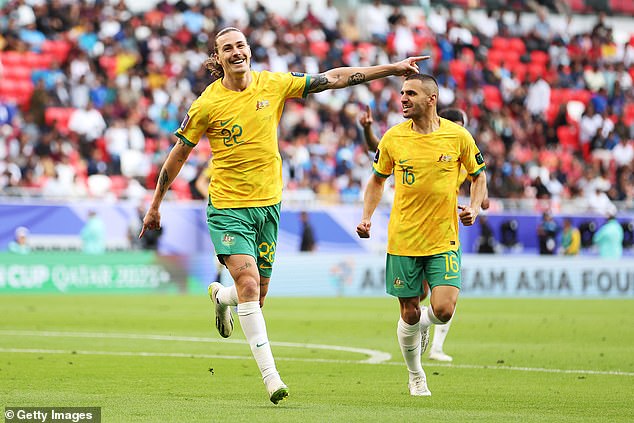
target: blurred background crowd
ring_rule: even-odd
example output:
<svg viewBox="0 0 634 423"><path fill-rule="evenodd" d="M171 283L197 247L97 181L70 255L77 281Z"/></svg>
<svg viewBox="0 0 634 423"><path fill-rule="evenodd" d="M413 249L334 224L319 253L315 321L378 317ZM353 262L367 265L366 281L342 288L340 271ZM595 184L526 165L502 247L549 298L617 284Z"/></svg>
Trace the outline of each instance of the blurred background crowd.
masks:
<svg viewBox="0 0 634 423"><path fill-rule="evenodd" d="M172 135L192 102L213 79L202 65L211 52L214 32L228 25L243 29L252 48L252 69L317 73L339 66L365 66L400 60L408 55L430 54L432 59L421 64L424 72L436 75L440 85L439 107L462 107L469 117L468 127L485 156L494 211L515 202L537 210L606 212L616 202L621 210L634 208L634 96L632 86L634 67L633 1L629 0L515 0L419 2L299 1L278 7L272 2L140 1L132 8L122 0L0 0L0 195L144 199L155 185L157 173L175 139ZM366 104L372 108L377 135L401 120L400 79L390 78L342 90L320 93L305 100L288 102L280 126L280 149L284 160L285 198L309 201L358 202L371 165L358 119ZM199 143L169 194L178 199L201 198L194 185L211 154L207 142Z"/></svg>

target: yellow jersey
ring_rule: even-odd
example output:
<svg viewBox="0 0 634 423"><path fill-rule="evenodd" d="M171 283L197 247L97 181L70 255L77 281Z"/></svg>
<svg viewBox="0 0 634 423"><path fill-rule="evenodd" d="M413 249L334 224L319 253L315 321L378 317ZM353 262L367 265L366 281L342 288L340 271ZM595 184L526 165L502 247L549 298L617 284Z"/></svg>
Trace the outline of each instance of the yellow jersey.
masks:
<svg viewBox="0 0 634 423"><path fill-rule="evenodd" d="M298 73L259 72L251 71L253 81L244 91L238 92L227 89L220 80L213 82L192 104L175 135L188 145L195 146L203 135L207 136L213 153L209 191L211 202L215 208L263 207L280 203L282 194L282 164L278 146L277 129L286 98L305 97L310 76Z"/></svg>
<svg viewBox="0 0 634 423"><path fill-rule="evenodd" d="M441 117L439 129L429 134L420 134L412 129L413 123L411 119L393 127L386 132L380 142L374 160L373 169L377 175L387 178L393 173L395 180L395 194L388 227L388 239L387 252L392 255L409 256L427 256L459 249L457 202L457 186L459 181L462 165L471 176L477 176L485 167L484 160L473 138L465 128Z"/></svg>

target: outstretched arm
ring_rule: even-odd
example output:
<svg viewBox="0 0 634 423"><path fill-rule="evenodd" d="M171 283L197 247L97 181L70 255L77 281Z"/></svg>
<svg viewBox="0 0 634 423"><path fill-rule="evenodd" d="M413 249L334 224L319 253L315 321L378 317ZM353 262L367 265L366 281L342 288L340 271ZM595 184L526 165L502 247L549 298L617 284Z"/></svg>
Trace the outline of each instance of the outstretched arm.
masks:
<svg viewBox="0 0 634 423"><path fill-rule="evenodd" d="M423 60L429 59L430 56L418 56L414 57L410 57L400 62L391 64L366 67L344 67L332 69L323 73L315 75L311 75L307 93L315 93L330 89L336 89L343 88L354 85L389 76L407 75L413 73L419 73L417 62Z"/></svg>
<svg viewBox="0 0 634 423"><path fill-rule="evenodd" d="M373 120L371 109L369 105L366 105L366 110L361 114L359 118L359 122L363 129L364 138L366 142L369 151L374 152L378 148L379 140L372 130L372 126Z"/></svg>
<svg viewBox="0 0 634 423"><path fill-rule="evenodd" d="M159 207L170 185L178 174L193 148L182 141L178 139L175 145L170 152L160 171L156 188L155 189L151 204L143 220L143 226L139 235L140 239L147 230L160 229L160 218Z"/></svg>
<svg viewBox="0 0 634 423"><path fill-rule="evenodd" d="M359 237L362 238L369 238L370 236L371 218L381 199L386 178L381 177L373 173L370 177L364 193L364 202L362 220L358 225L356 230Z"/></svg>

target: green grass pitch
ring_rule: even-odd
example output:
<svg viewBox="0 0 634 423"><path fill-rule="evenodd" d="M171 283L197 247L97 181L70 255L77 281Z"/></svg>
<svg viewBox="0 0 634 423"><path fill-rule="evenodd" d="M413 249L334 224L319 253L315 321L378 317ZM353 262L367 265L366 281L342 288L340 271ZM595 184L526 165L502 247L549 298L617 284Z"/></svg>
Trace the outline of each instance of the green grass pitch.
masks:
<svg viewBox="0 0 634 423"><path fill-rule="evenodd" d="M264 313L279 371L290 389L290 397L276 406L271 404L236 319L236 329L230 340L221 339L214 328L211 304L206 296L70 296L0 295L0 406L100 406L104 422L396 422L422 421L449 422L622 422L634 420L634 300L485 299L462 298L444 349L455 358L450 365L423 360L433 397L410 397L407 388L407 372L396 341L397 303L393 298L297 298L268 298Z"/></svg>

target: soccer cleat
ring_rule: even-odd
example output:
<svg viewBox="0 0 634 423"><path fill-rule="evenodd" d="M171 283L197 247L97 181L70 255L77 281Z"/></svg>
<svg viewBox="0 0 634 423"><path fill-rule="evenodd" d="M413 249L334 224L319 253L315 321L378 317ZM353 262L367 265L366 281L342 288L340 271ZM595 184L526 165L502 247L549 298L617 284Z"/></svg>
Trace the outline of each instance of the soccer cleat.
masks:
<svg viewBox="0 0 634 423"><path fill-rule="evenodd" d="M452 362L453 358L445 353L441 350L434 350L432 346L432 349L430 350L428 358L431 360L446 362Z"/></svg>
<svg viewBox="0 0 634 423"><path fill-rule="evenodd" d="M408 386L410 393L410 395L415 396L431 396L431 393L427 386L426 379L424 372L422 374L418 374L414 375L410 374L409 379Z"/></svg>
<svg viewBox="0 0 634 423"><path fill-rule="evenodd" d="M217 282L213 282L208 287L208 293L215 307L216 327L220 335L224 338L228 338L232 334L234 325L233 318L229 306L226 306L219 303L217 299L218 290L224 286Z"/></svg>
<svg viewBox="0 0 634 423"><path fill-rule="evenodd" d="M272 403L277 405L278 403L288 397L289 393L288 387L283 383L281 379L278 378L273 380L266 384L267 390L269 394L270 400Z"/></svg>

